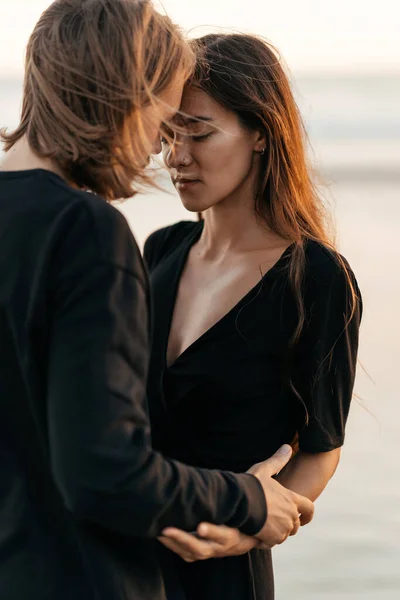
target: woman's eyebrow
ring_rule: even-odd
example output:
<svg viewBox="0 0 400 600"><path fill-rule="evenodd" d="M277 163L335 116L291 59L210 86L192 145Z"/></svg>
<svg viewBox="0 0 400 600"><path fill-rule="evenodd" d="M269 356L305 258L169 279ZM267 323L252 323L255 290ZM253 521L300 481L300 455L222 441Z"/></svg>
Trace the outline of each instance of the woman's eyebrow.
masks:
<svg viewBox="0 0 400 600"><path fill-rule="evenodd" d="M200 116L187 117L183 117L183 120L186 124L190 124L200 122L208 122L213 121L215 120L211 117L203 116L198 115Z"/></svg>

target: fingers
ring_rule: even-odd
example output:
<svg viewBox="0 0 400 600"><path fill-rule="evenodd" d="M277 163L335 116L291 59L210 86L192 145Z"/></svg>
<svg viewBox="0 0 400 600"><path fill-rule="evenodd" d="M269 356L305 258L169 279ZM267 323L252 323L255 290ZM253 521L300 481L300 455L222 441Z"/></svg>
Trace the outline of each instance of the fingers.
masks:
<svg viewBox="0 0 400 600"><path fill-rule="evenodd" d="M207 523L203 523L198 527L197 531L200 536L206 538L210 543L210 547L213 553L213 556L221 557L226 556L237 556L245 553L257 546L258 541L255 537L246 535L242 533L237 529L225 526L219 526Z"/></svg>
<svg viewBox="0 0 400 600"><path fill-rule="evenodd" d="M299 516L295 522L294 526L290 534L290 536L293 536L297 534L299 530L301 524L300 519L300 514Z"/></svg>
<svg viewBox="0 0 400 600"><path fill-rule="evenodd" d="M234 556L246 553L256 546L258 542L256 538L242 534L236 529L225 526L219 526L208 523L202 523L198 528L198 534L189 533L173 528L168 528L163 531L159 541L187 561L194 560L205 560L212 558L227 556Z"/></svg>
<svg viewBox="0 0 400 600"><path fill-rule="evenodd" d="M275 475L281 471L286 465L289 461L292 455L292 448L287 444L285 444L273 455L265 461L253 466L248 472L249 472L257 476L260 469L261 469L264 475L265 473L271 477Z"/></svg>
<svg viewBox="0 0 400 600"><path fill-rule="evenodd" d="M215 545L211 542L200 539L194 535L178 529L173 528L169 528L161 532L164 534L160 537L160 541L166 546L185 559L189 558L193 560L205 560L215 555Z"/></svg>
<svg viewBox="0 0 400 600"><path fill-rule="evenodd" d="M295 498L294 499L297 505L298 511L300 514L300 521L302 526L308 524L313 519L314 513L314 505L312 501L305 497L294 493Z"/></svg>
<svg viewBox="0 0 400 600"><path fill-rule="evenodd" d="M236 529L232 528L222 525L218 526L213 524L207 523L202 523L197 527L197 532L202 538L206 538L210 541L224 546L227 545L234 545L240 541L240 532Z"/></svg>
<svg viewBox="0 0 400 600"><path fill-rule="evenodd" d="M281 448L279 448L277 452L266 461L266 463L269 467L271 476L275 475L281 471L286 465L292 457L292 448L288 444L284 444Z"/></svg>
<svg viewBox="0 0 400 600"><path fill-rule="evenodd" d="M187 562L193 562L196 560L194 556L190 554L176 542L175 541L163 536L160 536L156 539L161 543L167 548L172 551L176 554L180 556L181 558Z"/></svg>

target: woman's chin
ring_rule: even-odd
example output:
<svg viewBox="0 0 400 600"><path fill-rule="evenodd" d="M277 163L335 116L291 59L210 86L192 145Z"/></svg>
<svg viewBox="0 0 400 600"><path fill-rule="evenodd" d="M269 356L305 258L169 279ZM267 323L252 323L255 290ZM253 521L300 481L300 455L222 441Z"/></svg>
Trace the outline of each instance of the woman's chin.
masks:
<svg viewBox="0 0 400 600"><path fill-rule="evenodd" d="M187 210L194 213L203 212L211 206L209 202L201 201L200 199L187 196L180 195L181 200L184 207Z"/></svg>
<svg viewBox="0 0 400 600"><path fill-rule="evenodd" d="M195 207L192 205L188 205L184 203L183 204L184 208L188 211L194 213L202 212L206 209L202 208Z"/></svg>

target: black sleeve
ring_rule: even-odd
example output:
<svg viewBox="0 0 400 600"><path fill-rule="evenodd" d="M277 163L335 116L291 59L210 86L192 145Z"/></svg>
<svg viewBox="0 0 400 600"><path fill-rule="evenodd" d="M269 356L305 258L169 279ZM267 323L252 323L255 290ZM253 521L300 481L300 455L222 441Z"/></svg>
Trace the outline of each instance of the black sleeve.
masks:
<svg viewBox="0 0 400 600"><path fill-rule="evenodd" d="M355 378L359 332L362 308L361 297L354 275L348 270L357 296L355 310L352 316L351 289L343 267L332 263L333 259L314 276L310 276L306 284L305 300L306 320L303 332L295 353L293 385L300 396L295 402L304 402L303 423L299 431L299 448L306 452L313 453L329 451L343 445L346 421L348 416Z"/></svg>
<svg viewBox="0 0 400 600"><path fill-rule="evenodd" d="M158 230L149 235L145 242L143 252L143 257L146 265L151 272L161 259L169 252L173 251L177 244L179 244L185 236L190 235L201 225L198 221L182 221Z"/></svg>
<svg viewBox="0 0 400 600"><path fill-rule="evenodd" d="M101 219L102 234L93 230L92 220L80 215L73 220L53 266L54 280L51 304L52 322L49 347L48 400L49 446L54 477L66 504L76 517L98 523L107 528L130 535L155 537L167 525L193 530L201 520L239 527L244 533L253 534L262 529L266 516L265 498L260 484L253 476L194 469L166 459L151 449L148 416L145 401L145 389L149 348L146 295L146 281L136 267L141 261L138 251L125 221L111 216ZM103 256L101 247L94 240L107 240L107 257ZM113 239L117 247L118 261L113 262Z"/></svg>
<svg viewBox="0 0 400 600"><path fill-rule="evenodd" d="M158 261L160 256L162 247L165 237L166 233L166 229L161 229L156 231L149 235L145 242L143 250L143 256L145 263L149 270L152 270Z"/></svg>

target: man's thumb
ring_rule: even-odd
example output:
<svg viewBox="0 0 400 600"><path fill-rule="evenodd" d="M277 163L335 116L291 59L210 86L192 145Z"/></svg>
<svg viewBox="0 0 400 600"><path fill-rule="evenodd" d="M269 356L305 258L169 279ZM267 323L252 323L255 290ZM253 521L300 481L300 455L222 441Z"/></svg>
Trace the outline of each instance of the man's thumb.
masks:
<svg viewBox="0 0 400 600"><path fill-rule="evenodd" d="M273 475L277 474L289 461L292 455L292 449L290 445L285 444L279 448L277 452L269 458L266 462L271 473Z"/></svg>

